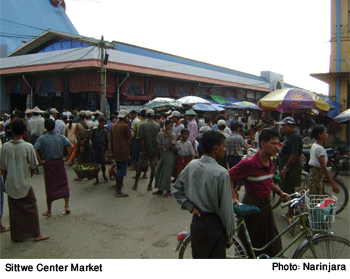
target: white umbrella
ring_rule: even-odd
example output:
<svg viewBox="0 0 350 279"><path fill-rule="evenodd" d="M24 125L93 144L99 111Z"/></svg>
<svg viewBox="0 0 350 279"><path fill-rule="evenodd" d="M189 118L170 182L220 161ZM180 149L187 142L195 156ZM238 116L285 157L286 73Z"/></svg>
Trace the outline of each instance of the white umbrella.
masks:
<svg viewBox="0 0 350 279"><path fill-rule="evenodd" d="M149 101L148 103L151 104L149 103L158 102L171 102L175 101L175 99L163 97L158 97L154 99Z"/></svg>
<svg viewBox="0 0 350 279"><path fill-rule="evenodd" d="M211 105L211 102L204 99L200 97L194 96L186 96L176 100L183 104L189 104L187 105L196 104L206 104Z"/></svg>
<svg viewBox="0 0 350 279"><path fill-rule="evenodd" d="M338 122L342 122L349 121L350 119L350 109L348 109L338 115L334 118L334 121Z"/></svg>

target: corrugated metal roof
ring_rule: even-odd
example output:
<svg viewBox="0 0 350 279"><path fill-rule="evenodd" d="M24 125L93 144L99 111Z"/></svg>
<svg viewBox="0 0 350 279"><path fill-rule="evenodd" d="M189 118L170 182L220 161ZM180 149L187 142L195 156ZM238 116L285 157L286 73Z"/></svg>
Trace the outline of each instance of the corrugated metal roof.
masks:
<svg viewBox="0 0 350 279"><path fill-rule="evenodd" d="M157 51L136 46L114 41L115 49L125 52L147 57L153 58L175 63L196 67L217 72L223 73L225 74L238 76L243 78L247 78L262 83L267 83L265 78L250 74L218 66L181 57L165 53Z"/></svg>
<svg viewBox="0 0 350 279"><path fill-rule="evenodd" d="M222 73L218 71L201 68L163 60L110 49L107 51L109 55L109 68L117 70L121 70L125 64L133 68L137 66L137 72L148 74L156 71L155 75L164 76L168 76L175 73L181 75L182 79L194 80L204 78L206 82L221 83L218 81L229 82L231 86L256 86L256 90L261 90L266 91L270 85L266 82L262 84L256 85L256 81L247 77L243 77L232 74ZM60 68L59 64L66 69L68 66L62 63L69 62L69 68L75 68L75 63L78 67L79 62L90 60L99 61L99 47L94 47L90 47L42 53L15 56L1 59L0 70L8 68L19 68L33 66L41 66L51 64L57 64L56 70ZM5 72L14 72L12 71L2 71ZM30 71L34 69L32 67Z"/></svg>
<svg viewBox="0 0 350 279"><path fill-rule="evenodd" d="M28 42L43 32L49 29L60 31L77 35L79 34L61 6L55 7L52 4L50 0L1 0L0 5L0 44L7 45L7 53L11 52L22 45L23 41Z"/></svg>

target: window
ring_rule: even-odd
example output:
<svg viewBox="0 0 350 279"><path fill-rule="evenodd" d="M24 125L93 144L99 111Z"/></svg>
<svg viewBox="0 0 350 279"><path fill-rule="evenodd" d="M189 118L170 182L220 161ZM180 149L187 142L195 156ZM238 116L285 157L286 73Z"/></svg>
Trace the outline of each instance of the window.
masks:
<svg viewBox="0 0 350 279"><path fill-rule="evenodd" d="M164 97L168 96L168 93L166 87L163 85L160 84L156 86L154 94L156 94L154 95L160 97Z"/></svg>
<svg viewBox="0 0 350 279"><path fill-rule="evenodd" d="M48 79L45 80L41 82L39 89L39 95L42 96L48 96L49 93L56 93L55 87L52 81Z"/></svg>
<svg viewBox="0 0 350 279"><path fill-rule="evenodd" d="M202 98L206 98L206 94L207 95L203 89L198 89L196 94L197 96Z"/></svg>
<svg viewBox="0 0 350 279"><path fill-rule="evenodd" d="M177 96L178 97L180 97L178 98L190 95L188 93L188 88L184 86L182 86L178 89Z"/></svg>
<svg viewBox="0 0 350 279"><path fill-rule="evenodd" d="M127 94L132 95L143 95L143 91L142 87L138 81L133 80L133 81L130 82L127 88Z"/></svg>

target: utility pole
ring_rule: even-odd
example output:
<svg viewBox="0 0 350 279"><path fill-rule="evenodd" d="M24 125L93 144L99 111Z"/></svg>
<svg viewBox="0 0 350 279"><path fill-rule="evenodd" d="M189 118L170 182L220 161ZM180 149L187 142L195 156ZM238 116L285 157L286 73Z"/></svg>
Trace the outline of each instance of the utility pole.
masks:
<svg viewBox="0 0 350 279"><path fill-rule="evenodd" d="M101 58L101 91L100 95L101 97L100 106L100 110L103 115L105 115L105 110L106 102L105 104L106 96L106 70L104 62L104 53L105 45L103 35L99 44L100 48Z"/></svg>

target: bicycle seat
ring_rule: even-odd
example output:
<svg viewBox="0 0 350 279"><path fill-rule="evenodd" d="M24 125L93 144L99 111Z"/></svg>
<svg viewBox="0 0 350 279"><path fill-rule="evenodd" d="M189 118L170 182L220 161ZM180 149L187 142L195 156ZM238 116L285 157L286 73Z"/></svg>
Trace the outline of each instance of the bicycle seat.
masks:
<svg viewBox="0 0 350 279"><path fill-rule="evenodd" d="M237 216L242 217L244 217L259 213L260 211L260 209L256 206L244 204L242 204L236 205L235 203L234 208L234 212Z"/></svg>

